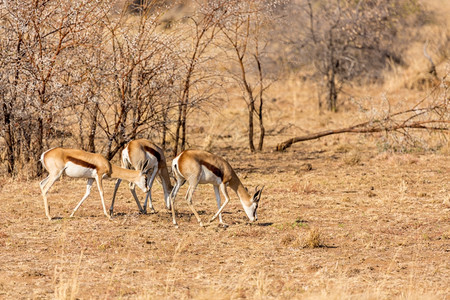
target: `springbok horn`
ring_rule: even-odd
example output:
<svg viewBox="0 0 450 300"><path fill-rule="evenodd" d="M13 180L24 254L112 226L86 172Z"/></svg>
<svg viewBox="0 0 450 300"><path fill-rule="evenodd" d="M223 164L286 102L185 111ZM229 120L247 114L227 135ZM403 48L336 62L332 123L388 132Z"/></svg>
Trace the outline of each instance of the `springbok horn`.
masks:
<svg viewBox="0 0 450 300"><path fill-rule="evenodd" d="M260 198L263 190L265 186L263 185L261 189L259 190L258 199Z"/></svg>

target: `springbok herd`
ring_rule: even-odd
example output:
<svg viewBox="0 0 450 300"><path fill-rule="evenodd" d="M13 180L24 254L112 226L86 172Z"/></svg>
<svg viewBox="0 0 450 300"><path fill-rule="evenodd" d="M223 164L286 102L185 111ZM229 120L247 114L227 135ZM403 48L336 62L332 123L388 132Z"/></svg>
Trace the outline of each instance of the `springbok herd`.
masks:
<svg viewBox="0 0 450 300"><path fill-rule="evenodd" d="M105 216L111 219L117 190L122 180L128 181L131 192L141 213L146 213L148 201L150 209L154 213L151 194L151 188L158 173L163 186L165 203L166 207L172 211L173 224L177 226L174 207L174 201L181 186L187 181L189 185L186 198L188 204L201 226L204 226L192 202L192 196L198 184L213 184L218 210L210 220L211 222L218 217L221 224L227 226L223 221L221 213L230 200L227 191L228 186L237 194L248 217L252 222L257 220L257 209L263 188L256 188L252 197L247 191L228 162L214 154L200 150L186 150L179 154L172 162L172 170L176 180L175 187L172 186L167 168L165 155L161 148L146 139L138 139L128 143L122 152L122 168L111 163L101 154L91 153L82 150L63 148L55 148L45 151L41 156L41 161L45 169L49 172L49 176L40 182L40 186L44 202L46 216L51 221L50 210L47 199L47 193L51 187L60 177L64 171L69 177L80 178L87 178L86 192L71 214L71 218L77 210L89 195L94 179L97 184ZM106 209L102 184L103 178L117 178L109 214ZM136 184L146 195L143 209L135 191ZM225 202L221 204L220 190L225 198Z"/></svg>

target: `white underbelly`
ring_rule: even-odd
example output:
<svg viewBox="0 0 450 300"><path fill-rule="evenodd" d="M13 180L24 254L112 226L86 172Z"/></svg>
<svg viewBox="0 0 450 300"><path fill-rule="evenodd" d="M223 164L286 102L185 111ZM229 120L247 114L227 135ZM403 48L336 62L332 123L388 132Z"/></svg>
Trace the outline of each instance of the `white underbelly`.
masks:
<svg viewBox="0 0 450 300"><path fill-rule="evenodd" d="M202 172L200 177L199 184L208 184L219 185L222 183L222 179L221 178L217 176L207 168L203 166L202 167Z"/></svg>
<svg viewBox="0 0 450 300"><path fill-rule="evenodd" d="M153 167L158 166L158 160L154 155L150 154L147 151L146 153L146 158L148 161L148 167L151 168L155 168Z"/></svg>
<svg viewBox="0 0 450 300"><path fill-rule="evenodd" d="M66 175L77 178L95 178L97 171L94 169L89 168L78 165L71 162L67 162L65 170Z"/></svg>

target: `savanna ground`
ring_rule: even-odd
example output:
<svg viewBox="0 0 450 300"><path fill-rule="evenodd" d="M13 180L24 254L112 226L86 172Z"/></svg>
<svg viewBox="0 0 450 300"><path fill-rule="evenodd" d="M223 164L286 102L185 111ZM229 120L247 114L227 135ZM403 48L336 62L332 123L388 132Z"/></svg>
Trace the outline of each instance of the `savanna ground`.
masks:
<svg viewBox="0 0 450 300"><path fill-rule="evenodd" d="M0 235L0 298L79 298L258 299L327 298L382 299L449 299L450 288L450 161L447 147L440 151L401 153L380 150L381 135L348 135L332 136L296 145L282 153L272 151L276 143L304 131L300 126L313 130L341 127L354 122L351 111L317 114L313 105L306 105L307 96L289 92L270 102L267 108L269 131L265 152L253 154L246 150L245 115L236 103L227 105L209 116L201 113L196 124L191 124L191 147L208 149L228 159L248 188L265 185L258 213L259 221L250 224L236 195L230 193L232 200L222 215L230 227L222 228L215 222L201 229L183 199L186 187L182 188L177 199L179 229L173 227L170 214L164 209L161 184L155 183L153 193L156 214L140 215L125 183L120 188L113 221L109 221L102 213L100 200L96 187L73 219L68 216L85 191L85 180L63 178L48 192L53 221L46 219L37 180L1 178ZM200 186L194 195L194 203L205 222L217 210L212 186ZM110 200L115 181L105 181L106 199ZM222 135L222 126L234 124L233 134ZM276 122L281 119L291 126L288 130Z"/></svg>
<svg viewBox="0 0 450 300"><path fill-rule="evenodd" d="M318 112L315 98L317 94L310 83L295 79L278 82L268 92L265 116L267 135L264 152L253 154L247 150L245 104L236 100L215 106L191 119L188 125L190 147L206 149L225 157L236 170L244 184L251 190L258 185L265 185L258 211L259 221L250 224L236 195L229 193L232 199L222 217L230 226L223 229L216 221L201 229L184 201L186 186L181 189L177 199L179 229L172 226L170 213L165 210L161 185L155 181L152 193L157 214L140 215L125 183L120 187L113 220L109 221L103 214L96 187L72 219L67 217L85 192L85 181L64 177L53 186L48 195L53 221L47 221L37 179L0 177L0 298L113 299L331 299L450 299L450 145L447 138L446 145L434 151L413 150L406 153L397 153L385 145L385 134L363 135L337 135L297 144L282 153L273 151L276 144L290 137L328 129L341 128L364 121L351 100L388 98L395 109L410 108L428 93L426 88L421 91L407 89L416 83L415 74L426 69L421 44L411 48L409 70L396 70L388 75L384 85L344 91L344 102L338 113ZM212 186L199 186L194 195L194 204L206 222L217 210ZM106 206L110 204L114 181L105 181ZM443 1L430 1L441 9L450 9ZM445 74L446 63L437 72Z"/></svg>

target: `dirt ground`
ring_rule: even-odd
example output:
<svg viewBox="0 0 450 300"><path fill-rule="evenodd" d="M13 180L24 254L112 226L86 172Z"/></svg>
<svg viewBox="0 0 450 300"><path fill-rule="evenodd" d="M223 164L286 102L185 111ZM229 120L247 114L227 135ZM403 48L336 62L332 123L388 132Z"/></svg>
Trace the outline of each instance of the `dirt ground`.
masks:
<svg viewBox="0 0 450 300"><path fill-rule="evenodd" d="M255 154L230 148L212 150L230 161L246 186L251 190L257 185L265 185L258 213L259 221L250 224L236 195L230 193L232 199L223 216L229 227L224 229L215 222L201 229L183 199L186 187L182 188L177 199L179 229L174 228L168 212L164 209L161 184L155 182L153 195L156 214L140 215L125 183L120 188L113 221L109 221L102 212L100 199L96 187L74 217L69 219L70 212L85 192L85 181L64 177L48 192L53 221L46 220L38 181L16 181L2 177L0 196L0 298L11 299L27 298L182 299L293 299L317 298L390 299L450 299L450 157L442 154L393 154L382 152L354 137L340 139L330 138L297 145L283 153L267 151ZM214 214L216 207L212 186L200 186L194 195L194 204L205 221ZM106 181L105 190L108 203L112 193L114 181Z"/></svg>
<svg viewBox="0 0 450 300"><path fill-rule="evenodd" d="M201 229L183 198L188 186L182 187L177 199L179 229L172 226L171 215L164 207L162 186L156 181L152 191L156 213L141 216L125 182L119 190L114 217L111 221L104 216L97 188L93 188L90 196L71 219L69 215L85 192L86 181L65 176L50 189L48 196L53 221L46 218L38 179L8 178L0 168L0 299L359 299L450 299L450 137L447 132L445 150L431 147L428 152L393 153L379 147L382 135L363 136L339 135L297 144L282 153L273 151L277 143L294 136L341 128L367 121L367 117L414 108L431 94L434 100L448 101L448 87L436 96L424 89L411 90L429 69L429 63L423 54L424 42L408 45L404 68L390 66L384 75L384 85L345 86L340 94L338 114L318 110L319 85L306 79L309 71L274 83L264 96L264 119L267 135L263 153L250 153L247 149L247 114L240 90L231 90L227 99L202 108L198 117L190 115L187 128L189 147L207 149L227 159L249 190L264 185L256 223L249 223L237 196L229 190L231 201L223 213L223 220L231 226L225 228L218 225L218 220ZM438 54L433 52L433 36L442 41L447 38L449 0L425 1L438 15L436 21L419 33L431 41L429 50L435 60ZM199 186L194 195L194 204L205 223L217 210L212 186ZM109 208L115 182L104 180L105 197ZM437 62L438 75L448 74L448 62ZM358 107L367 102L370 109L360 114ZM99 136L97 151L102 152L102 144ZM68 138L64 145L77 144ZM172 158L168 152L169 166Z"/></svg>

